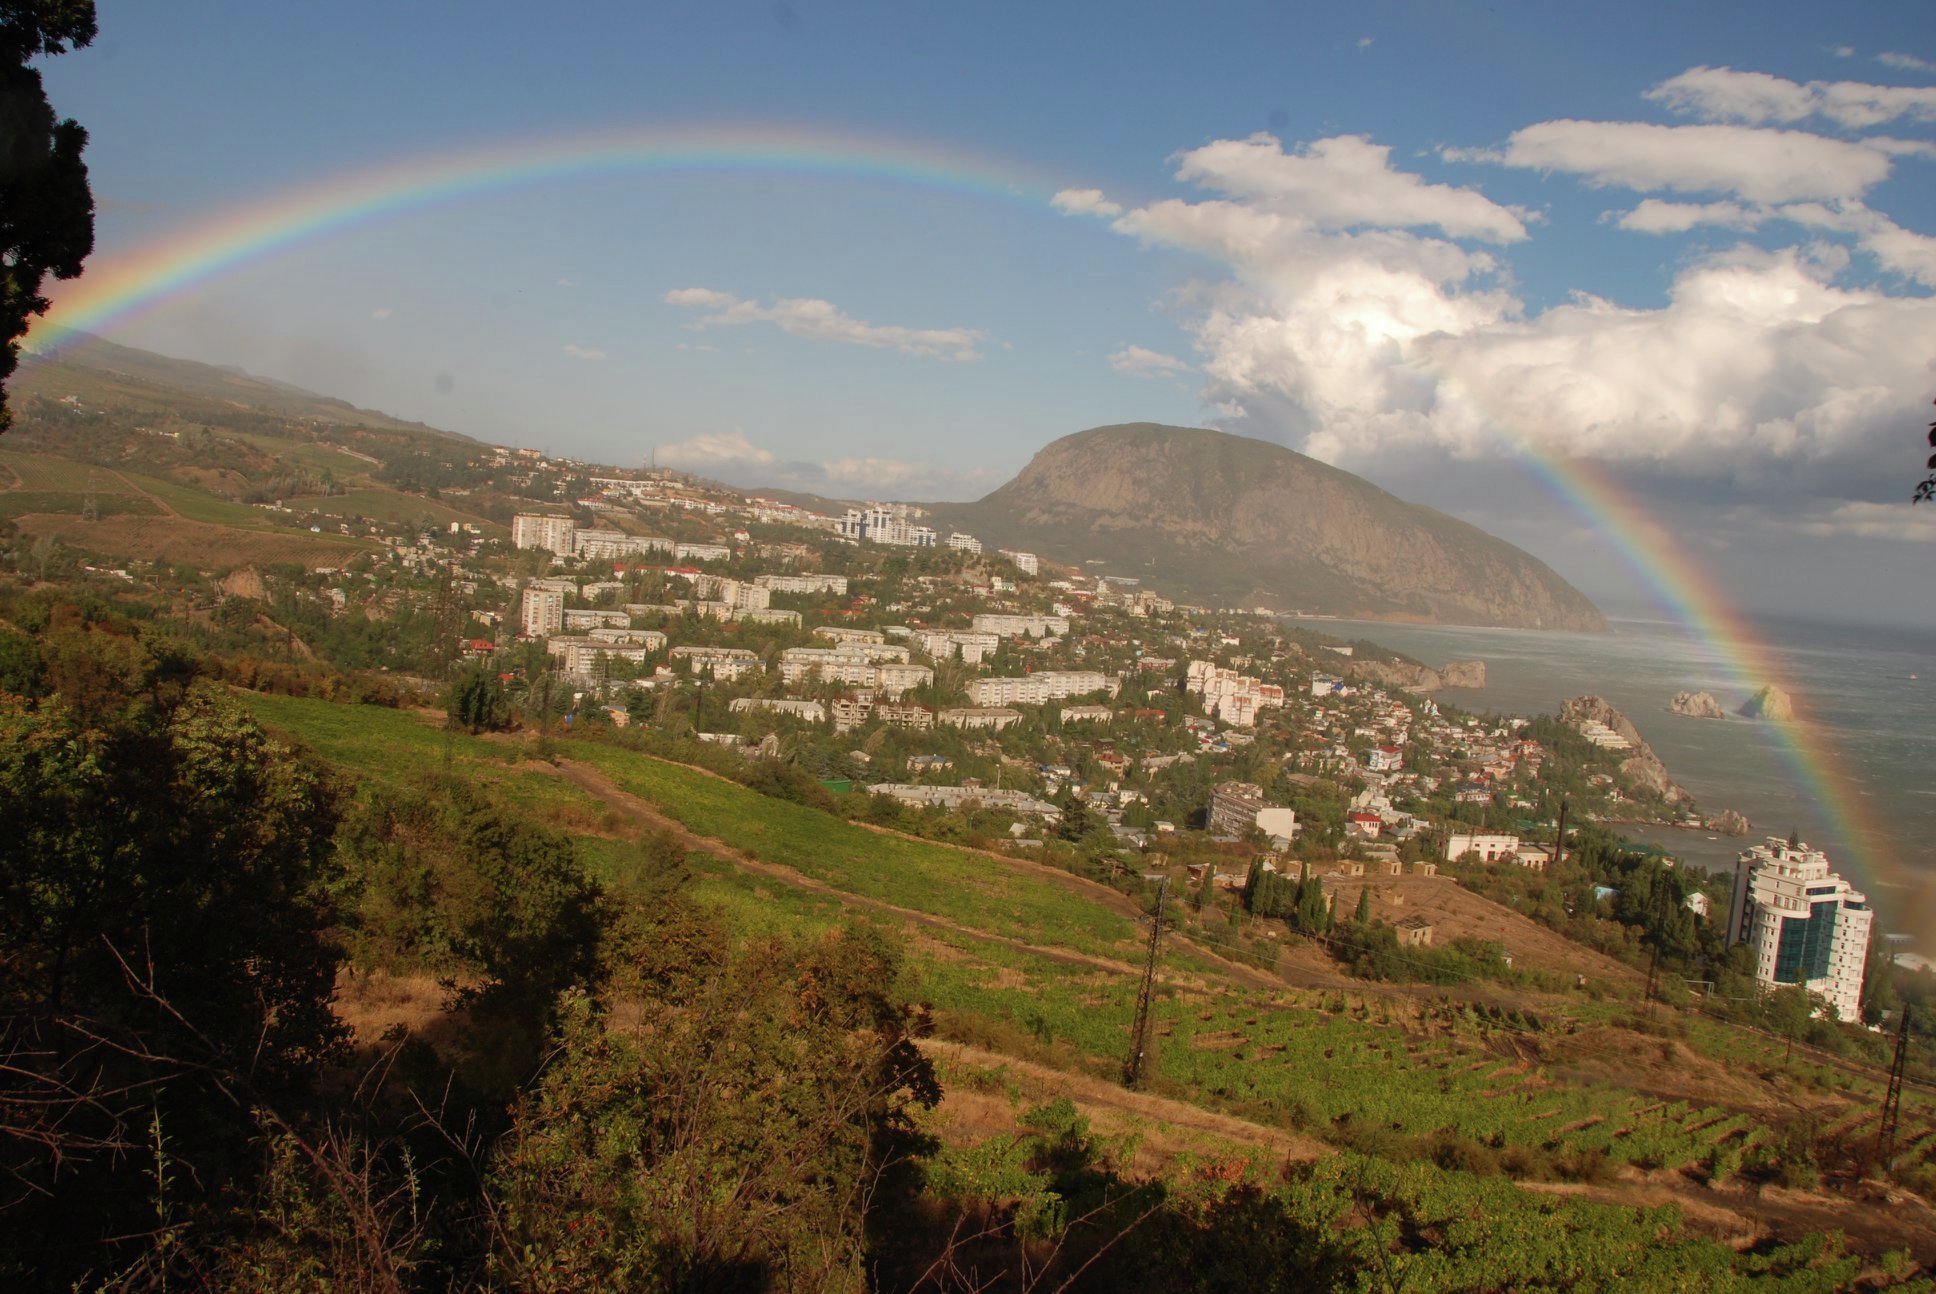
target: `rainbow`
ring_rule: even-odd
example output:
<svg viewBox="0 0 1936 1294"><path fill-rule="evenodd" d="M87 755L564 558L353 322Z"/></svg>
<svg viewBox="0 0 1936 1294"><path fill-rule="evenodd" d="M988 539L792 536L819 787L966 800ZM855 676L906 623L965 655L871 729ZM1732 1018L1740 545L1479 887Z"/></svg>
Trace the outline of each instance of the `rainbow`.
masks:
<svg viewBox="0 0 1936 1294"><path fill-rule="evenodd" d="M359 226L496 192L623 174L738 173L824 177L951 193L1045 210L1057 185L1008 163L925 142L787 126L741 125L682 129L636 129L518 140L443 156L404 160L282 192L125 254L95 257L82 278L52 287L53 308L29 339L33 350L47 355L67 344L68 334L109 330L220 276ZM1669 612L1712 648L1745 692L1772 682L1791 692L1776 654L1708 573L1603 468L1566 457L1534 436L1515 434L1504 419L1486 417L1503 443L1543 486L1613 541L1629 566ZM1906 894L1898 920L1924 923L1932 893L1904 867L1841 770L1843 761L1805 716L1772 726L1795 782L1816 802L1848 857L1835 859L1867 883L1885 884Z"/></svg>
<svg viewBox="0 0 1936 1294"><path fill-rule="evenodd" d="M843 179L1013 203L1045 211L1054 186L1021 168L957 148L884 136L771 124L677 129L636 129L522 139L430 158L411 158L301 186L222 214L126 254L95 255L81 278L49 287L52 308L30 335L32 350L46 354L68 343L67 332L98 332L118 326L210 280L346 230L417 211L520 188L631 174L774 174Z"/></svg>
<svg viewBox="0 0 1936 1294"><path fill-rule="evenodd" d="M1516 433L1505 419L1487 414L1485 420L1502 444L1543 488L1613 541L1623 560L1669 614L1712 649L1744 694L1771 684L1800 695L1777 653L1754 624L1736 609L1725 590L1612 474L1594 462L1569 458L1536 436ZM1841 770L1847 763L1808 716L1801 700L1795 719L1764 721L1793 780L1816 805L1837 839L1831 862L1864 889L1888 888L1889 919L1900 929L1927 934L1936 892L1929 879L1902 865L1886 831L1865 804L1865 797ZM1441 393L1477 408L1462 392L1441 387Z"/></svg>

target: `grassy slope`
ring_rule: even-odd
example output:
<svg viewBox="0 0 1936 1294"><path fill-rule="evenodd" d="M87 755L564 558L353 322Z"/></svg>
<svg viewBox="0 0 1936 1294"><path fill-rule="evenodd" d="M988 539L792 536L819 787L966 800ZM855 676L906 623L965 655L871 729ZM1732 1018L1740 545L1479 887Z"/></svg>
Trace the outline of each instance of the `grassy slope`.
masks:
<svg viewBox="0 0 1936 1294"><path fill-rule="evenodd" d="M1556 1154L1604 1152L1612 1161L1673 1168L1697 1163L1721 1145L1765 1136L1741 1110L1664 1096L1593 1078L1591 1051L1633 1052L1639 1037L1591 1020L1605 1011L1584 1007L1573 1025L1551 1018L1542 1036L1515 1020L1484 1019L1463 1005L1341 982L1339 989L1262 991L1231 980L1172 945L1156 1010L1155 1089L1203 1105L1285 1127L1346 1128L1358 1135L1424 1136L1445 1129L1480 1142ZM560 743L562 758L589 766L714 846L694 856L697 895L723 912L744 937L821 928L858 917L905 933L922 990L950 1034L1067 1069L1107 1076L1120 1061L1134 1009L1136 978L1125 970L1142 933L1134 919L1033 870L946 846L885 836L691 769L591 741ZM361 778L398 785L443 765L447 738L420 715L252 694L247 701L262 718ZM514 761L515 746L460 735L448 741L452 769L491 784L538 819L578 834L588 864L606 885L624 892L637 825L625 812L535 761ZM1658 1056L1629 1066L1633 1084L1678 1083L1715 1066L1696 1052L1651 1042ZM1688 1040L1703 1051L1741 1057L1755 1042L1707 1025ZM826 887L812 889L737 862L742 853ZM1535 1049L1542 1041L1567 1057L1563 1071L1542 1064ZM1919 1136L1928 1129L1929 1111L1918 1097L1907 1111ZM1824 1097L1824 1114L1859 1114L1857 1107ZM914 921L892 908L933 917Z"/></svg>

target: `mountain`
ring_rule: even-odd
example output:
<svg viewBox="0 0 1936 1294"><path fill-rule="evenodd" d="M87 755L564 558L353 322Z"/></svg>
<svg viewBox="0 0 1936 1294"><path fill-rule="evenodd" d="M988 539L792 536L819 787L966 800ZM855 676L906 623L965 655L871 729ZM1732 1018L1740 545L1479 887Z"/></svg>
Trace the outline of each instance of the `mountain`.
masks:
<svg viewBox="0 0 1936 1294"><path fill-rule="evenodd" d="M38 392L49 383L37 380L37 373L59 383L62 394L81 391L93 394L84 384L90 377L103 397L110 393L122 403L142 403L145 391L153 391L146 401L158 407L179 407L180 395L316 422L427 433L469 442L470 438L370 410L281 381L252 375L237 367L211 365L124 346L78 330L53 330L51 352L25 354L16 389L25 394ZM51 340L36 333L32 343L46 345Z"/></svg>
<svg viewBox="0 0 1936 1294"><path fill-rule="evenodd" d="M1596 631L1606 629L1605 617L1589 600L1532 555L1429 507L1403 501L1367 481L1277 445L1214 431L1143 423L1095 428L1059 439L1041 450L1017 477L976 503L928 505L936 527L961 529L992 545L1024 548L1104 574L1138 578L1186 601L1346 616L1494 626Z"/></svg>

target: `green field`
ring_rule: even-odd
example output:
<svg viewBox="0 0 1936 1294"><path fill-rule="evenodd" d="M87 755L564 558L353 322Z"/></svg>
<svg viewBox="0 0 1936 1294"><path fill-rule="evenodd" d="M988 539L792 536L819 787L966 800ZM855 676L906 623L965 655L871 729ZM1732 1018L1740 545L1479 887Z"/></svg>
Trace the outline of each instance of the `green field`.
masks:
<svg viewBox="0 0 1936 1294"><path fill-rule="evenodd" d="M1693 1168L1715 1160L1732 1161L1765 1134L1749 1116L1724 1109L1655 1098L1501 1054L1493 1039L1537 1036L1541 1027L1452 1003L1379 997L1372 991L1258 991L1234 986L1173 944L1156 1007L1151 1079L1160 1089L1267 1124L1303 1129L1352 1144L1413 1144L1448 1135L1502 1153L1516 1149L1557 1159L1590 1155L1647 1168ZM692 857L695 897L719 911L739 938L825 929L856 919L901 930L913 947L915 980L947 1029L971 1041L1016 1047L1064 1066L1107 1076L1119 1065L1129 1036L1137 984L1129 968L1074 961L1064 952L1131 962L1143 934L1139 922L1049 877L949 846L883 835L809 808L764 796L704 772L594 741L565 740L559 757L588 764L695 832L853 895L940 918L945 925L909 925L879 909L844 907L839 897L760 876L699 852ZM450 762L540 821L574 832L589 871L620 896L637 873L625 815L505 744L459 735L448 739ZM325 759L376 782L397 785L444 766L447 736L421 717L389 710L251 694L245 700L265 721L300 739ZM1914 1154L1936 1152L1936 1135L1919 1100L1904 1112ZM1736 1056L1742 1039L1716 1025L1715 1035L1689 1041Z"/></svg>
<svg viewBox="0 0 1936 1294"><path fill-rule="evenodd" d="M19 479L17 489L30 492L83 494L91 490L96 494L130 494L136 492L118 474L110 470L54 456L0 449L0 464Z"/></svg>
<svg viewBox="0 0 1936 1294"><path fill-rule="evenodd" d="M283 501L293 511L304 513L312 510L327 515L348 518L359 516L397 524L419 522L427 519L442 526L455 522L472 524L492 533L502 533L504 529L475 514L459 510L439 501L376 487L368 487L337 495L292 497Z"/></svg>
<svg viewBox="0 0 1936 1294"><path fill-rule="evenodd" d="M9 519L31 514L80 515L89 496L72 492L57 492L13 490L0 493L0 517ZM162 509L152 500L141 495L97 492L93 495L97 516L138 515L159 515Z"/></svg>

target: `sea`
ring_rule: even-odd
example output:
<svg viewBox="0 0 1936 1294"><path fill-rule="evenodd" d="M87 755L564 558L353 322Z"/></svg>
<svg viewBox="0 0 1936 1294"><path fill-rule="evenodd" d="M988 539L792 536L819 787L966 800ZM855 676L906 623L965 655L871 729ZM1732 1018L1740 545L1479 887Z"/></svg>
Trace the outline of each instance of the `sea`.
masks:
<svg viewBox="0 0 1936 1294"><path fill-rule="evenodd" d="M1818 797L1815 777L1797 763L1773 725L1733 713L1766 680L1738 678L1722 650L1674 620L1631 615L1611 619L1611 632L1598 634L1413 625L1301 617L1291 623L1339 637L1372 641L1436 667L1452 660L1483 659L1488 672L1485 690L1441 692L1439 700L1474 713L1506 715L1555 714L1567 697L1600 694L1628 717L1705 814L1735 808L1754 824L1745 840L1688 829L1623 826L1623 835L1659 844L1691 864L1726 871L1745 845L1794 832L1834 860L1852 856L1840 821ZM1923 951L1936 951L1936 629L1756 617L1753 623L1811 731L1813 747L1842 771L1849 815L1862 822L1884 865L1871 869L1847 868L1850 881L1869 890L1883 928L1906 936ZM1709 691L1730 714L1726 720L1686 718L1668 710L1675 692Z"/></svg>

